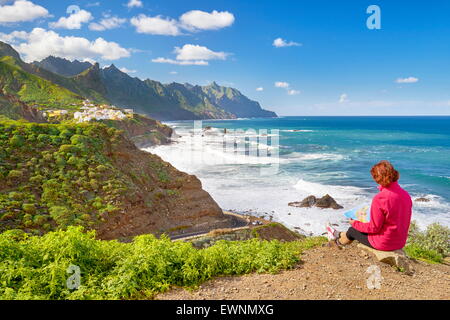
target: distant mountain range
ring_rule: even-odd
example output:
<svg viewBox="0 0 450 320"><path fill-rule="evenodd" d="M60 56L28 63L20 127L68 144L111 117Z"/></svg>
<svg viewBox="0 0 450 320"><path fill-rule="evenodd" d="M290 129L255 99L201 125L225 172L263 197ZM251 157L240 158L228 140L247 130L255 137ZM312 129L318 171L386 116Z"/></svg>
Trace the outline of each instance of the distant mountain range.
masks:
<svg viewBox="0 0 450 320"><path fill-rule="evenodd" d="M9 97L13 96L21 102L31 104L60 107L77 103L82 99L87 98L98 103L108 103L124 108L132 108L136 111L160 120L226 119L254 117L276 117L276 113L262 109L259 103L248 98L235 88L221 86L214 82L208 86L174 83L166 84L153 80L141 80L135 77L131 77L113 65L102 69L98 63L92 64L88 62L73 61L51 56L39 62L27 63L21 60L20 55L8 44L0 42L0 106L5 104Z"/></svg>

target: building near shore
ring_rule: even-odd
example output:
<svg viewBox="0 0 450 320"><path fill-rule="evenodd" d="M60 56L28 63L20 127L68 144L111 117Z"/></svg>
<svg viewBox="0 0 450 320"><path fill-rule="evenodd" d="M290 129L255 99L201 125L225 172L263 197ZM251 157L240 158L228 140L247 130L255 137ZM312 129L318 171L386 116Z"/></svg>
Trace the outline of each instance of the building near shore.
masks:
<svg viewBox="0 0 450 320"><path fill-rule="evenodd" d="M85 109L81 112L74 112L74 119L79 122L88 122L94 120L122 120L128 117L122 111L109 108L103 108L93 107L91 108Z"/></svg>

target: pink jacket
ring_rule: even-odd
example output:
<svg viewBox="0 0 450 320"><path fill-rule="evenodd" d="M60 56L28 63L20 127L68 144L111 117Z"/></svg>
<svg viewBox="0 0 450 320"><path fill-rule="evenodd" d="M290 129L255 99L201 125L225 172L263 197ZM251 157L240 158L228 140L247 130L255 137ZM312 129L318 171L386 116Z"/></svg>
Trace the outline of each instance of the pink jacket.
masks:
<svg viewBox="0 0 450 320"><path fill-rule="evenodd" d="M379 187L380 192L375 196L372 202L370 216L370 222L364 223L355 220L352 227L361 232L368 234L368 239L371 245L376 249L384 251L391 251L401 249L405 246L408 235L412 212L412 201L408 192L401 188L397 181L386 187Z"/></svg>

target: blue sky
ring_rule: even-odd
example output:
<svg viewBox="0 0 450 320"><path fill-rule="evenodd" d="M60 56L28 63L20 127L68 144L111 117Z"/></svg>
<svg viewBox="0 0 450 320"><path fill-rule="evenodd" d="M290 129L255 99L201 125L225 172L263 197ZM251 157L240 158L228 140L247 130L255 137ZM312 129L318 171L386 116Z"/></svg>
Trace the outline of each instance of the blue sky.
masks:
<svg viewBox="0 0 450 320"><path fill-rule="evenodd" d="M212 81L237 88L250 98L259 101L263 107L275 111L281 115L365 115L450 114L450 2L441 0L427 1L392 0L388 1L363 1L307 0L301 1L201 0L191 1L169 0L100 0L78 1L0 0L0 40L11 43L28 62L51 54L72 59L76 58L98 61L103 67L113 63L133 76L158 80L166 83L174 81L205 85ZM378 5L381 10L381 30L369 30L366 25L368 5Z"/></svg>

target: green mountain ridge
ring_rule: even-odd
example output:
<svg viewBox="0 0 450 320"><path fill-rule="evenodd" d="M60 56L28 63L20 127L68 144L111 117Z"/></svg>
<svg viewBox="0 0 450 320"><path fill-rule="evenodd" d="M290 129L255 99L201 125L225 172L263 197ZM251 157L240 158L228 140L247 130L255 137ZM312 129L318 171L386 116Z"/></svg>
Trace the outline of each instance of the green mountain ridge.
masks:
<svg viewBox="0 0 450 320"><path fill-rule="evenodd" d="M15 57L9 56L0 57L0 92L4 95L13 95L18 97L23 102L29 104L33 104L59 106L63 106L80 101L82 97L69 90L52 82L23 70L21 63Z"/></svg>
<svg viewBox="0 0 450 320"><path fill-rule="evenodd" d="M39 62L26 63L20 59L20 55L8 44L0 42L0 56L4 62L20 71L22 76L14 82L17 90L12 92L25 102L48 106L53 105L60 108L64 103L74 104L73 98L78 100L87 98L96 103L112 104L122 108L131 108L138 112L159 120L229 119L248 117L276 117L276 113L262 109L259 103L248 98L236 89L220 86L215 82L208 86L174 83L166 84L150 79L143 80L129 75L121 71L114 65L101 69L98 63L92 64L88 62L73 61L51 56ZM33 89L31 94L26 92L29 88ZM39 88L44 88L42 92L38 94ZM56 93L56 97L49 96ZM22 89L26 94L21 93ZM60 92L55 88L60 88Z"/></svg>
<svg viewBox="0 0 450 320"><path fill-rule="evenodd" d="M66 59L53 56L50 56L41 61L35 61L31 63L39 67L60 75L68 77L72 77L77 75L81 73L92 66L92 64L88 62L81 62L77 60L71 61Z"/></svg>
<svg viewBox="0 0 450 320"><path fill-rule="evenodd" d="M97 91L87 88L75 78L69 78L52 72L38 66L38 65L26 63L20 58L20 56L10 45L0 42L0 57L13 57L14 63L9 60L9 64L13 64L18 67L23 71L43 79L49 81L74 93L82 98L88 98L98 103L107 103L108 101Z"/></svg>

